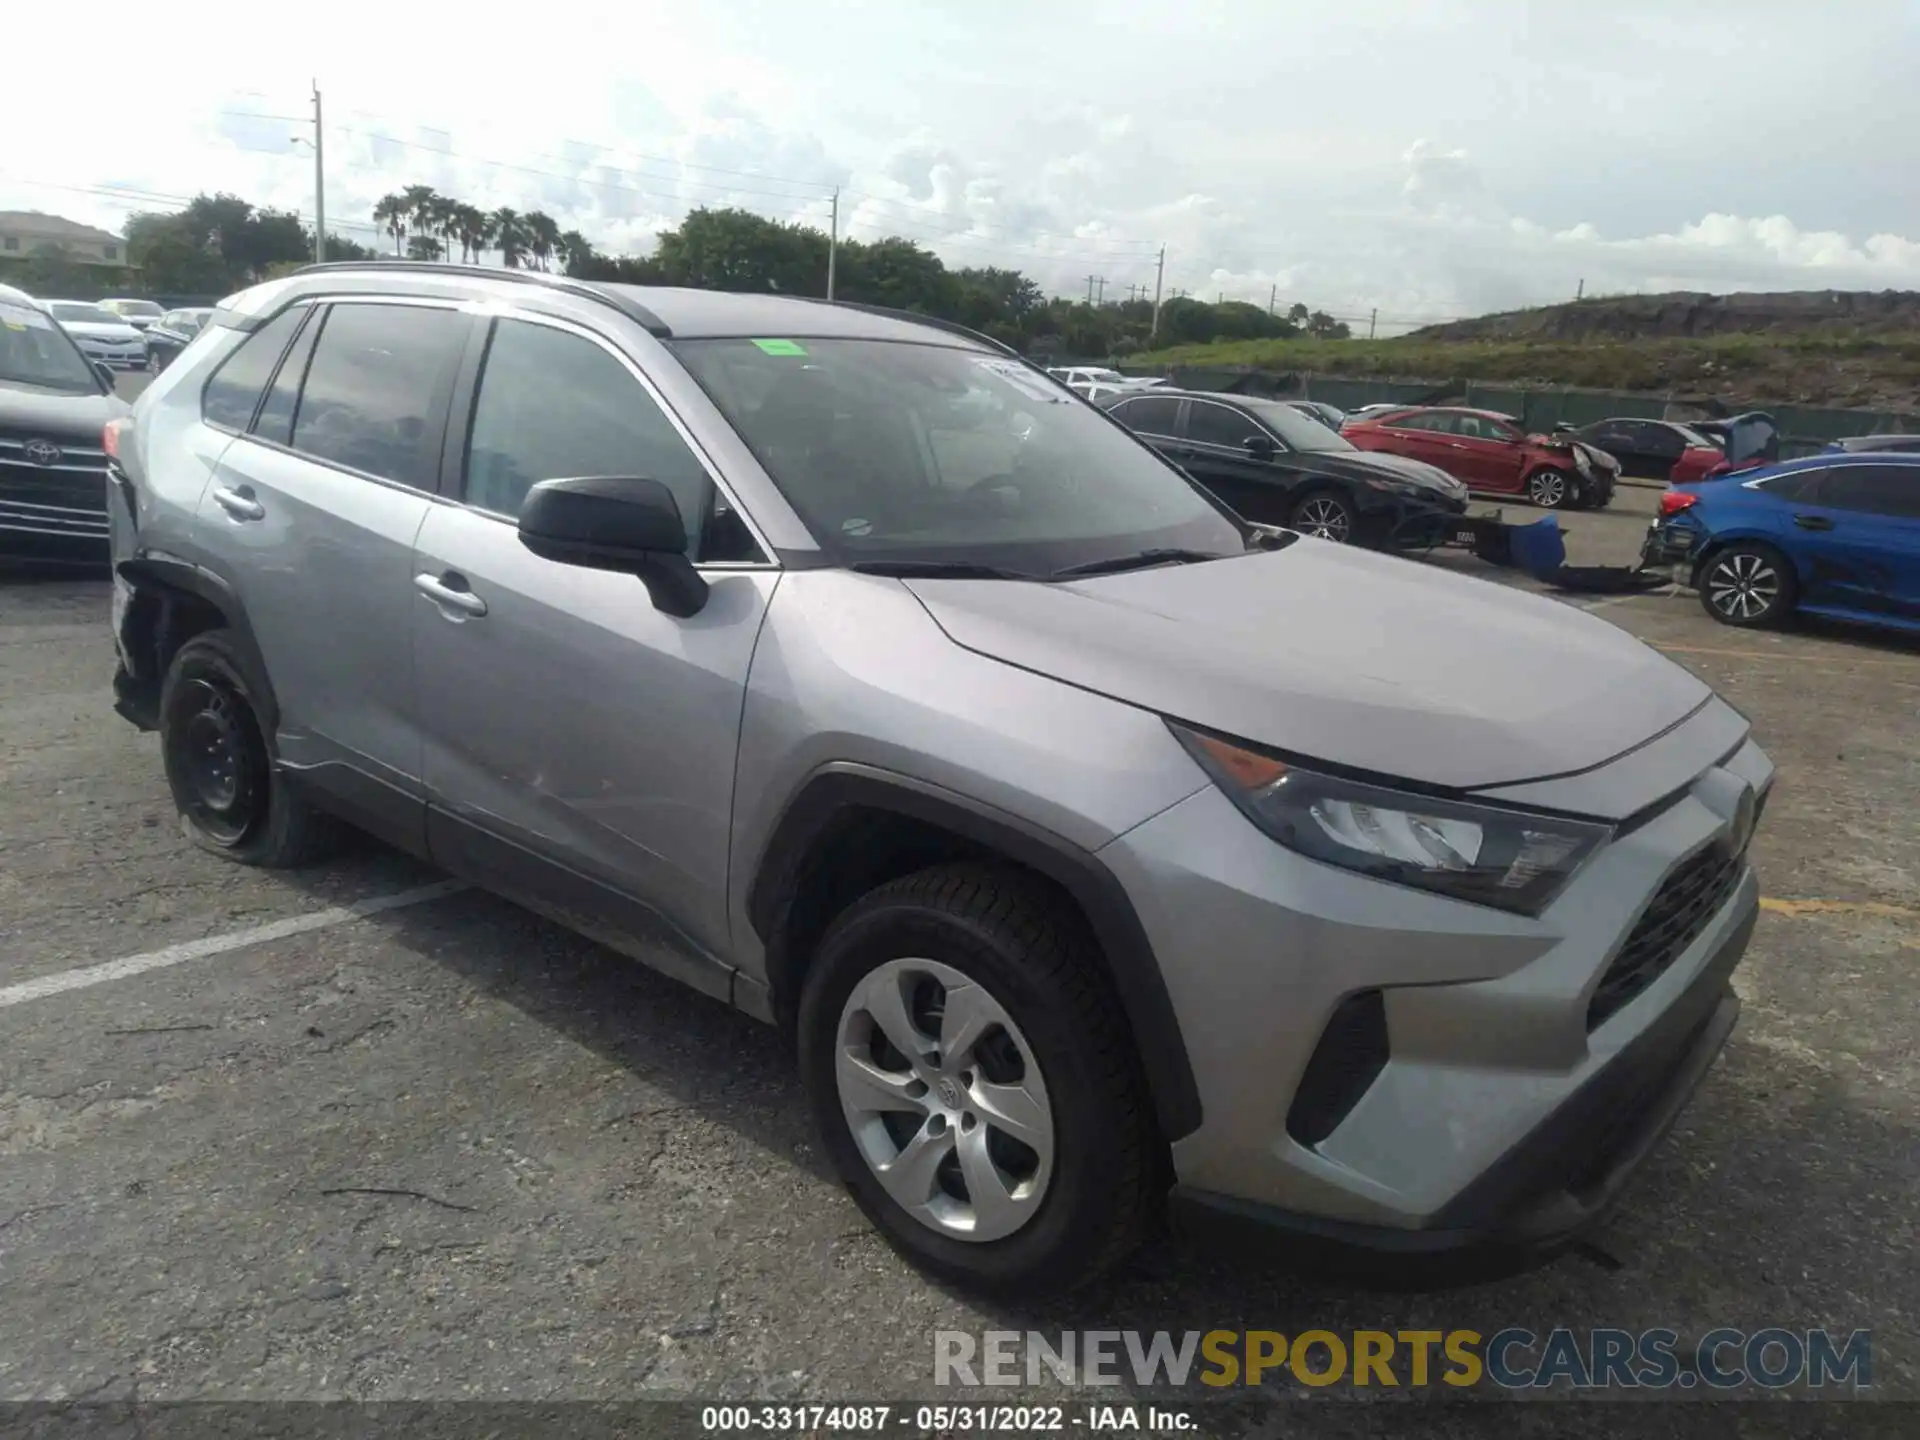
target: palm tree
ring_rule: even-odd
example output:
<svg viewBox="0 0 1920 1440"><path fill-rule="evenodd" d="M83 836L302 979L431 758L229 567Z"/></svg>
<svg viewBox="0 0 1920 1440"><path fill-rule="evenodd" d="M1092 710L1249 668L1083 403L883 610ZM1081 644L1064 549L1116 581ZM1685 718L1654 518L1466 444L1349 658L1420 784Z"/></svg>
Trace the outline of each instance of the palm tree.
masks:
<svg viewBox="0 0 1920 1440"><path fill-rule="evenodd" d="M449 197L436 195L430 205L429 210L432 231L439 241L442 254L450 257L455 242L458 238L457 225L460 203Z"/></svg>
<svg viewBox="0 0 1920 1440"><path fill-rule="evenodd" d="M493 212L490 218L493 230L492 240L501 251L503 266L515 269L525 251L528 239L524 221L517 211L507 207L501 207Z"/></svg>
<svg viewBox="0 0 1920 1440"><path fill-rule="evenodd" d="M472 263L478 264L483 252L494 242L495 230L492 217L477 207L463 202L458 206L457 231L465 254L470 254Z"/></svg>
<svg viewBox="0 0 1920 1440"><path fill-rule="evenodd" d="M445 253L442 242L435 236L422 232L415 232L408 241L408 257L417 260L433 261L441 259Z"/></svg>
<svg viewBox="0 0 1920 1440"><path fill-rule="evenodd" d="M591 243L577 230L568 230L558 237L557 250L563 270L570 275L577 274L591 262L593 255Z"/></svg>
<svg viewBox="0 0 1920 1440"><path fill-rule="evenodd" d="M524 216L528 249L539 269L546 270L557 249L560 233L557 223L548 215L540 211L533 211Z"/></svg>
<svg viewBox="0 0 1920 1440"><path fill-rule="evenodd" d="M410 203L402 194L387 194L374 206L371 217L393 237L396 258L402 253L402 243L407 234L411 208Z"/></svg>

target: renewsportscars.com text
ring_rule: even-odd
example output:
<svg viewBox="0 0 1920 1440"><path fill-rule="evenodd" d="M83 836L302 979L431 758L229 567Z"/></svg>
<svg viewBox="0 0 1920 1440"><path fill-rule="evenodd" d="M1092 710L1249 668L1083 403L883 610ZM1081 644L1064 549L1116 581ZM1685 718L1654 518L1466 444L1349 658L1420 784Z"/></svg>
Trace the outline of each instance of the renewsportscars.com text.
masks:
<svg viewBox="0 0 1920 1440"><path fill-rule="evenodd" d="M935 1332L934 1379L941 1386L1009 1386L1054 1383L1076 1386L1250 1386L1291 1380L1313 1386L1542 1388L1715 1389L1849 1386L1861 1390L1871 1386L1872 1333L1772 1327L1749 1331L1721 1327L1688 1339L1672 1329L1557 1328L1542 1334L1516 1327L1486 1335L1474 1330L1328 1331L1201 1331Z"/></svg>

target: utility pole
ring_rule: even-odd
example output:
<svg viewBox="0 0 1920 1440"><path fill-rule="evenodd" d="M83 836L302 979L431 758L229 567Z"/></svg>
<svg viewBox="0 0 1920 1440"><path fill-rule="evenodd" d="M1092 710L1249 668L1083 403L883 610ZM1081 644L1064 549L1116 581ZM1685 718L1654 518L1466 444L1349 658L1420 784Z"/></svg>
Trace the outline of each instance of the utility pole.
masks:
<svg viewBox="0 0 1920 1440"><path fill-rule="evenodd" d="M312 98L314 118L315 188L315 228L314 251L316 264L326 260L326 246L324 184L324 137L321 93L317 87L317 78L313 81Z"/></svg>
<svg viewBox="0 0 1920 1440"><path fill-rule="evenodd" d="M1162 297L1162 286L1166 249L1163 243L1159 253L1156 268L1156 280L1154 290L1154 299L1150 335L1150 340L1157 340L1160 320Z"/></svg>
<svg viewBox="0 0 1920 1440"><path fill-rule="evenodd" d="M1583 299L1584 291L1584 279L1583 277L1578 281L1576 293L1576 303Z"/></svg>
<svg viewBox="0 0 1920 1440"><path fill-rule="evenodd" d="M837 257L838 204L839 186L833 190L831 215L829 256L826 287L826 299L831 302L835 297Z"/></svg>
<svg viewBox="0 0 1920 1440"><path fill-rule="evenodd" d="M1095 278L1095 283L1098 288L1095 304L1099 305L1104 303L1104 288L1106 281L1104 276L1099 276Z"/></svg>
<svg viewBox="0 0 1920 1440"><path fill-rule="evenodd" d="M1270 286L1270 296L1268 312L1271 317L1274 313L1277 301L1277 283Z"/></svg>
<svg viewBox="0 0 1920 1440"><path fill-rule="evenodd" d="M1370 314L1369 329L1369 340L1374 339L1377 327L1377 307L1373 307Z"/></svg>

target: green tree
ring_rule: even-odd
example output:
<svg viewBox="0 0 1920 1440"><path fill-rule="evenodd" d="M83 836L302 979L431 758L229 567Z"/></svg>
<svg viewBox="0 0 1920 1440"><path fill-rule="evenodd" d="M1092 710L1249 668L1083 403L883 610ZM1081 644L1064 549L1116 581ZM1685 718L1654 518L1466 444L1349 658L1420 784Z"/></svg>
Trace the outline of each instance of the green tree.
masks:
<svg viewBox="0 0 1920 1440"><path fill-rule="evenodd" d="M558 224L552 217L541 211L530 211L523 217L529 254L539 270L548 270L559 247L560 232Z"/></svg>
<svg viewBox="0 0 1920 1440"><path fill-rule="evenodd" d="M502 206L491 213L492 242L500 249L503 265L510 269L517 267L526 250L528 238L523 217L514 209Z"/></svg>
<svg viewBox="0 0 1920 1440"><path fill-rule="evenodd" d="M579 276L592 265L596 257L591 243L578 230L568 230L559 235L557 243L557 252L563 272L571 276Z"/></svg>
<svg viewBox="0 0 1920 1440"><path fill-rule="evenodd" d="M402 254L402 244L407 234L410 217L410 205L403 195L395 193L385 196L373 206L372 219L393 238L395 256Z"/></svg>

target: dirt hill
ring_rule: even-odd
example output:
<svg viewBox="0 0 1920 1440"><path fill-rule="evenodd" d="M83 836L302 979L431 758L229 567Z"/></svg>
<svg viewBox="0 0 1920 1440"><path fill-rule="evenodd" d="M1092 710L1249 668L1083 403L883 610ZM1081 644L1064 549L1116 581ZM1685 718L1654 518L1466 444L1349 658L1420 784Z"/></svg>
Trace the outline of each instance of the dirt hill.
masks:
<svg viewBox="0 0 1920 1440"><path fill-rule="evenodd" d="M1715 336L1920 335L1920 292L1811 291L1720 295L1690 292L1594 298L1561 305L1490 315L1420 329L1407 338L1444 341L1514 340L1534 342L1695 338Z"/></svg>

